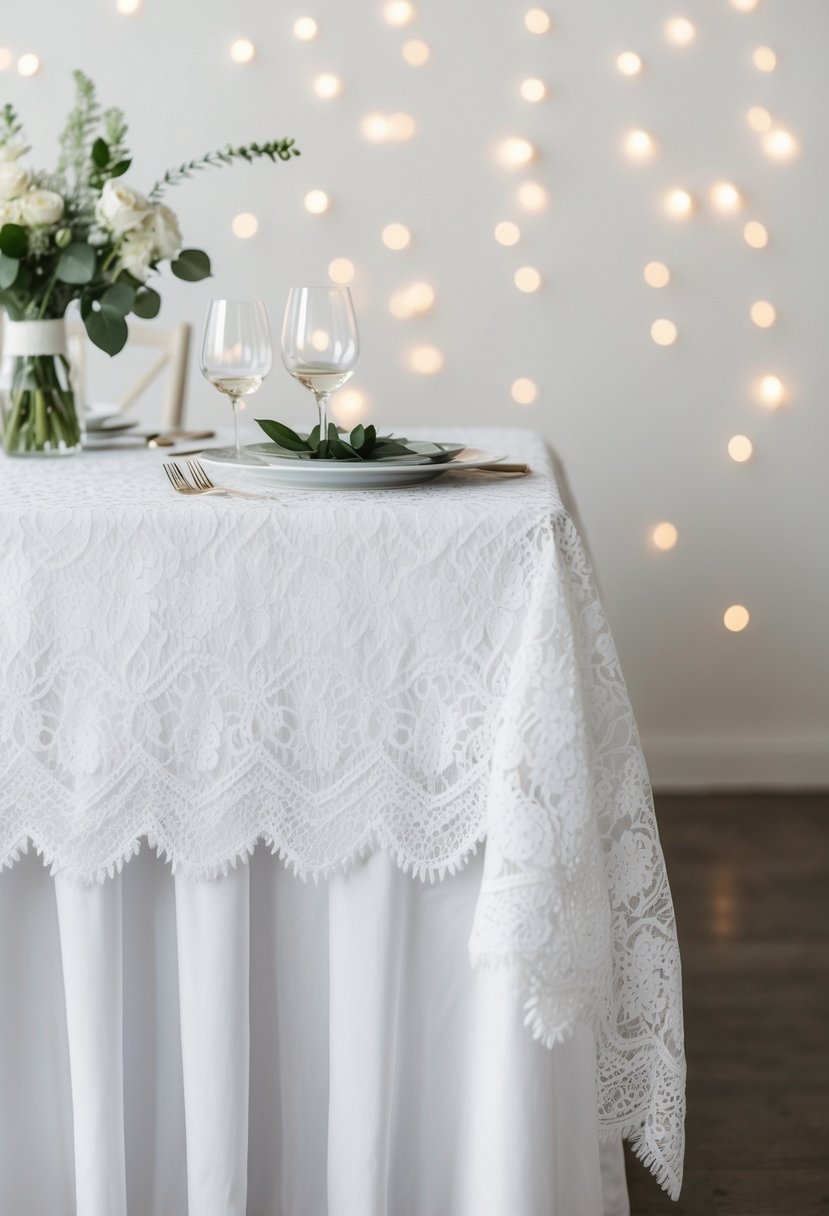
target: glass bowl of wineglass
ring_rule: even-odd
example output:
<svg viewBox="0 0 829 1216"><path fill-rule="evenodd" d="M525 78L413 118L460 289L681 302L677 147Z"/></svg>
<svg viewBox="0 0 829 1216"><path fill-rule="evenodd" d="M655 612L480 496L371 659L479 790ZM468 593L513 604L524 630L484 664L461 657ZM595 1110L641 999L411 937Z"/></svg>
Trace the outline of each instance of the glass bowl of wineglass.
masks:
<svg viewBox="0 0 829 1216"><path fill-rule="evenodd" d="M360 355L359 337L350 291L347 287L327 286L323 287L295 287L290 290L283 320L281 344L283 363L290 374L313 393L318 407L320 437L323 441L328 431L328 405L330 394L336 391L352 376Z"/></svg>
<svg viewBox="0 0 829 1216"><path fill-rule="evenodd" d="M229 397L233 408L235 453L237 459L241 459L238 412L240 399L258 390L263 380L271 372L273 361L273 350L267 311L263 301L238 301L219 299L210 302L205 323L200 362L201 373L222 393Z"/></svg>

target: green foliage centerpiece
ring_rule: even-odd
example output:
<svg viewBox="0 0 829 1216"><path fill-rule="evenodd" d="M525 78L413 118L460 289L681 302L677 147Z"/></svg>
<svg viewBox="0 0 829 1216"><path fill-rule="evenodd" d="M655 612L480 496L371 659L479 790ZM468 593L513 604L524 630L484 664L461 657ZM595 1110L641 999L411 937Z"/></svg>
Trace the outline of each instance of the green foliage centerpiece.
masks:
<svg viewBox="0 0 829 1216"><path fill-rule="evenodd" d="M126 146L127 124L120 108L100 109L93 82L81 72L74 72L76 98L60 139L60 156L54 173L31 171L22 164L28 150L18 116L8 103L0 112L0 304L9 318L4 328L4 353L11 361L6 370L7 391L3 395L3 446L9 454L64 454L81 448L81 429L69 376L63 320L68 304L77 299L87 335L93 343L112 357L124 347L128 336L127 315L151 320L160 311L161 296L148 282L165 261L179 279L194 283L211 275L210 259L201 249L185 248L176 214L161 201L164 191L205 168L219 168L239 160L287 161L300 154L291 138L227 147L167 171L145 196L123 180L132 163Z"/></svg>

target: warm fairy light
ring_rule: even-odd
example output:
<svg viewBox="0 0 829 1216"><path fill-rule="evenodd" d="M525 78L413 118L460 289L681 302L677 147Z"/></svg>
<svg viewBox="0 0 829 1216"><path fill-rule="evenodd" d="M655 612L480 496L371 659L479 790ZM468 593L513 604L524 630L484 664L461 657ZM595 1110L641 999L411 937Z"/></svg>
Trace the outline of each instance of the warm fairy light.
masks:
<svg viewBox="0 0 829 1216"><path fill-rule="evenodd" d="M117 11L121 14L127 16L133 15L139 11L142 5L142 0L117 0Z"/></svg>
<svg viewBox="0 0 829 1216"><path fill-rule="evenodd" d="M5 70L11 65L13 57L11 50L5 47L0 47L0 71Z"/></svg>
<svg viewBox="0 0 829 1216"><path fill-rule="evenodd" d="M363 118L360 125L362 135L371 142L380 143L391 141L403 142L412 138L416 130L416 124L411 115L401 112L387 115L377 112L371 112Z"/></svg>
<svg viewBox="0 0 829 1216"><path fill-rule="evenodd" d="M363 118L360 125L361 132L365 138L372 142L384 142L390 138L390 123L388 117L377 112L371 112Z"/></svg>
<svg viewBox="0 0 829 1216"><path fill-rule="evenodd" d="M390 314L398 319L408 319L414 316L426 314L434 303L435 295L434 289L427 283L419 282L406 289L394 293L389 302Z"/></svg>
<svg viewBox="0 0 829 1216"><path fill-rule="evenodd" d="M670 270L664 263L657 261L650 261L644 268L643 275L646 283L653 288L662 288L668 285L670 281Z"/></svg>
<svg viewBox="0 0 829 1216"><path fill-rule="evenodd" d="M652 159L655 154L657 147L655 139L647 132L641 129L634 129L627 134L624 140L624 150L629 159L639 161L646 161Z"/></svg>
<svg viewBox="0 0 829 1216"><path fill-rule="evenodd" d="M340 94L342 90L342 81L336 75L329 73L323 73L316 77L313 84L313 90L316 95L323 99L332 99Z"/></svg>
<svg viewBox="0 0 829 1216"><path fill-rule="evenodd" d="M411 286L408 292L409 300L414 314L421 315L429 311L433 306L435 299L435 292L429 283L421 282L417 282Z"/></svg>
<svg viewBox="0 0 829 1216"><path fill-rule="evenodd" d="M408 247L411 241L411 234L409 229L402 223L392 223L385 226L382 231L381 238L384 245L389 249L395 251L399 251Z"/></svg>
<svg viewBox="0 0 829 1216"><path fill-rule="evenodd" d="M318 329L311 332L311 345L316 352L320 353L326 351L331 343L331 336L325 329Z"/></svg>
<svg viewBox="0 0 829 1216"><path fill-rule="evenodd" d="M517 379L512 383L511 390L511 397L517 404L526 405L533 404L537 399L539 390L537 384L531 379L522 377Z"/></svg>
<svg viewBox="0 0 829 1216"><path fill-rule="evenodd" d="M691 44L696 36L696 30L692 22L684 17L674 17L668 21L665 27L665 33L668 41L677 46L686 46Z"/></svg>
<svg viewBox="0 0 829 1216"><path fill-rule="evenodd" d="M676 342L678 335L678 331L676 326L672 321L662 318L657 320L652 324L650 332L653 340L658 346L670 346Z"/></svg>
<svg viewBox="0 0 829 1216"><path fill-rule="evenodd" d="M745 226L743 230L743 235L746 242L749 246L755 249L763 249L768 245L769 239L768 231L763 224L758 221L750 221Z"/></svg>
<svg viewBox="0 0 829 1216"><path fill-rule="evenodd" d="M616 64L619 73L630 78L638 75L642 72L643 66L643 62L640 56L634 52L628 51L620 54L617 58Z"/></svg>
<svg viewBox="0 0 829 1216"><path fill-rule="evenodd" d="M304 206L309 213L316 215L323 214L329 209L330 203L329 197L326 192L320 189L314 189L306 194L304 200Z"/></svg>
<svg viewBox="0 0 829 1216"><path fill-rule="evenodd" d="M542 281L542 277L540 273L536 268L530 267L521 267L515 272L514 279L515 286L523 293L534 293L540 289Z"/></svg>
<svg viewBox="0 0 829 1216"><path fill-rule="evenodd" d="M241 64L248 63L254 58L255 52L255 46L251 40L244 38L234 40L230 48L230 56L236 62Z"/></svg>
<svg viewBox="0 0 829 1216"><path fill-rule="evenodd" d="M764 329L772 327L776 320L776 309L769 301L763 300L758 300L751 305L750 312L750 316L753 323L758 327Z"/></svg>
<svg viewBox="0 0 829 1216"><path fill-rule="evenodd" d="M772 116L768 109L762 106L757 105L749 108L747 115L747 121L750 128L759 133L764 132L769 130L772 124Z"/></svg>
<svg viewBox="0 0 829 1216"><path fill-rule="evenodd" d="M246 212L237 214L234 218L231 225L233 234L240 239L248 239L254 236L258 230L259 226L258 220L254 214Z"/></svg>
<svg viewBox="0 0 829 1216"><path fill-rule="evenodd" d="M40 70L41 62L37 55L32 53L26 53L19 58L17 65L18 72L21 76L28 77L35 75Z"/></svg>
<svg viewBox="0 0 829 1216"><path fill-rule="evenodd" d="M502 221L495 226L494 233L495 239L500 245L509 247L515 245L520 239L521 234L518 225L510 221Z"/></svg>
<svg viewBox="0 0 829 1216"><path fill-rule="evenodd" d="M748 624L750 619L750 614L745 606L737 604L729 607L724 614L723 618L723 622L727 630L734 632L739 632L744 630Z"/></svg>
<svg viewBox="0 0 829 1216"><path fill-rule="evenodd" d="M757 70L768 73L775 70L777 63L777 58L776 54L771 48L765 47L757 47L753 53L752 60L754 65Z"/></svg>
<svg viewBox="0 0 829 1216"><path fill-rule="evenodd" d="M530 32L538 35L546 33L551 29L552 22L548 13L544 10L540 8L532 8L525 15L524 22L526 29Z"/></svg>
<svg viewBox="0 0 829 1216"><path fill-rule="evenodd" d="M674 548L678 539L678 531L675 525L666 521L658 524L652 529L651 536L654 545L659 549L663 551L667 551Z"/></svg>
<svg viewBox="0 0 829 1216"><path fill-rule="evenodd" d="M739 434L732 437L728 442L727 449L729 457L736 463L745 463L750 459L753 453L753 445L750 439L743 435Z"/></svg>
<svg viewBox="0 0 829 1216"><path fill-rule="evenodd" d="M404 61L411 66L419 67L425 65L428 61L431 54L429 46L422 39L412 39L403 44L401 51Z"/></svg>
<svg viewBox="0 0 829 1216"><path fill-rule="evenodd" d="M768 374L761 377L758 383L758 395L761 402L770 408L776 408L784 402L786 393L784 384L778 376L772 374Z"/></svg>
<svg viewBox="0 0 829 1216"><path fill-rule="evenodd" d="M333 412L339 424L353 426L365 415L368 403L366 396L363 392L357 389L350 388L337 393L331 399Z"/></svg>
<svg viewBox="0 0 829 1216"><path fill-rule="evenodd" d="M740 12L753 12L759 7L759 0L731 0L732 6Z"/></svg>
<svg viewBox="0 0 829 1216"><path fill-rule="evenodd" d="M444 367L444 357L442 353L437 347L429 345L413 347L408 356L408 365L411 370L419 374L430 375L438 373Z"/></svg>
<svg viewBox="0 0 829 1216"><path fill-rule="evenodd" d="M535 149L530 141L521 137L511 137L502 142L499 149L499 158L502 164L509 167L519 167L527 164L533 160L535 155Z"/></svg>
<svg viewBox="0 0 829 1216"><path fill-rule="evenodd" d="M389 136L392 140L399 141L406 141L410 139L414 136L416 129L416 125L412 116L403 112L396 112L391 115L389 119Z"/></svg>
<svg viewBox="0 0 829 1216"><path fill-rule="evenodd" d="M694 212L694 198L686 189L673 189L666 195L664 205L668 214L676 218L686 218Z"/></svg>
<svg viewBox="0 0 829 1216"><path fill-rule="evenodd" d="M388 0L382 9L383 18L387 24L398 27L408 24L412 21L415 15L414 5L408 0Z"/></svg>
<svg viewBox="0 0 829 1216"><path fill-rule="evenodd" d="M539 183L532 181L525 181L520 186L517 193L519 203L525 210L533 212L541 211L548 205L549 197L546 189Z"/></svg>
<svg viewBox="0 0 829 1216"><path fill-rule="evenodd" d="M533 103L543 100L547 95L547 88L544 82L538 78L528 78L522 81L520 88L520 93L523 100Z"/></svg>
<svg viewBox="0 0 829 1216"><path fill-rule="evenodd" d="M796 155L799 149L797 141L791 133L782 128L775 128L767 132L763 140L763 147L767 154L774 159L782 160L790 159Z"/></svg>
<svg viewBox="0 0 829 1216"><path fill-rule="evenodd" d="M318 24L312 17L301 17L296 20L293 25L293 31L294 35L298 40L305 41L309 41L314 39L318 32Z"/></svg>
<svg viewBox="0 0 829 1216"><path fill-rule="evenodd" d="M334 259L329 263L328 270L329 279L336 284L343 285L350 284L354 276L355 270L354 264L350 259L343 257L339 257Z"/></svg>
<svg viewBox="0 0 829 1216"><path fill-rule="evenodd" d="M741 205L741 196L739 191L732 183L724 181L715 183L712 187L710 193L710 200L715 209L723 213L731 214L739 210Z"/></svg>
<svg viewBox="0 0 829 1216"><path fill-rule="evenodd" d="M388 306L390 314L397 319L409 319L415 314L410 300L408 291L402 290L396 292L391 296Z"/></svg>

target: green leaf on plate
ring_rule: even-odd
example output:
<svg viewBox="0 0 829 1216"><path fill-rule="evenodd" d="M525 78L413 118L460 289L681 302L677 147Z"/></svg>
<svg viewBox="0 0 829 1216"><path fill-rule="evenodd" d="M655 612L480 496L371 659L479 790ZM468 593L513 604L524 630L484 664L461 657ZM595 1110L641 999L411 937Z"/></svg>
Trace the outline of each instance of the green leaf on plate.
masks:
<svg viewBox="0 0 829 1216"><path fill-rule="evenodd" d="M269 438L279 446L291 451L310 451L310 446L308 442L300 437L295 431L285 425L274 420L264 420L256 419L257 423Z"/></svg>

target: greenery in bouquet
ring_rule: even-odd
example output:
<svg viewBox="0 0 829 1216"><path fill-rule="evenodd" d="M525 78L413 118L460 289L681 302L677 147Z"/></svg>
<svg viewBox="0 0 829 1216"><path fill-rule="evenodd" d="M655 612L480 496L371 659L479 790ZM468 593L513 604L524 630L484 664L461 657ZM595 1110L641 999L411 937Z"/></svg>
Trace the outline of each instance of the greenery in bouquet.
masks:
<svg viewBox="0 0 829 1216"><path fill-rule="evenodd" d="M8 103L0 110L0 305L12 321L60 319L72 301L79 300L80 314L90 340L109 355L117 354L127 342L129 314L149 320L159 313L162 298L150 282L165 262L181 280L196 282L211 275L210 259L204 251L185 247L177 216L162 200L166 190L202 170L265 158L284 162L300 154L291 138L225 147L167 171L145 195L126 183L131 160L126 143L127 125L121 109L101 109L93 82L79 70L74 73L75 102L60 137L60 156L54 172L32 170L24 163L29 151L18 115ZM35 448L77 445L79 437L65 358L48 355L17 357L4 431L5 449Z"/></svg>

